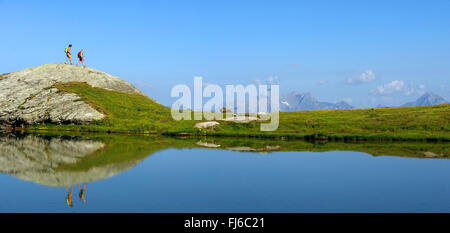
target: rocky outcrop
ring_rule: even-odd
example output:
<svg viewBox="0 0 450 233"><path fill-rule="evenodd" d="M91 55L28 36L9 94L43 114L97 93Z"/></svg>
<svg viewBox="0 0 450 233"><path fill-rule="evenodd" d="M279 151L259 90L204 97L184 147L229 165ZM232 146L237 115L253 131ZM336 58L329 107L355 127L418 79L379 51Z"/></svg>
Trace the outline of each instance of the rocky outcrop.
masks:
<svg viewBox="0 0 450 233"><path fill-rule="evenodd" d="M220 124L221 123L219 123L215 121L207 121L209 122L204 122L196 123L195 126L197 128L209 128L214 127Z"/></svg>
<svg viewBox="0 0 450 233"><path fill-rule="evenodd" d="M430 158L438 157L440 156L432 152L425 152L423 153L425 157Z"/></svg>
<svg viewBox="0 0 450 233"><path fill-rule="evenodd" d="M248 123L252 121L256 121L261 120L261 119L255 116L241 116L237 115L239 116L235 116L228 118L223 119L223 121L226 121L238 123Z"/></svg>
<svg viewBox="0 0 450 233"><path fill-rule="evenodd" d="M91 106L80 99L76 94L60 92L57 88L52 86L57 83L76 82L85 82L94 87L123 92L146 95L131 84L119 78L103 72L90 68L75 67L77 66L54 63L30 68L16 72L3 75L0 80L0 125L34 124L43 122L62 123L72 123L83 124L102 119L106 116L99 112Z"/></svg>

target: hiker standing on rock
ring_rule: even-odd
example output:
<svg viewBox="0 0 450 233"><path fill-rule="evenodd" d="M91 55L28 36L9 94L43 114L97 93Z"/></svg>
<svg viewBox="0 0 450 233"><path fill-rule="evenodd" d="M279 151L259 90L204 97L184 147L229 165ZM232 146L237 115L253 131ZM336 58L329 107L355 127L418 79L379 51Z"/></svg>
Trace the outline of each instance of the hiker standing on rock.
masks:
<svg viewBox="0 0 450 233"><path fill-rule="evenodd" d="M81 62L84 68L86 68L86 66L84 64L84 49L82 49L78 54L78 58L79 60L77 64L75 65L78 66L80 62Z"/></svg>
<svg viewBox="0 0 450 233"><path fill-rule="evenodd" d="M72 44L68 44L70 45L65 49L65 52L67 57L65 63L66 65L67 63L67 62L69 59L72 66L73 64L71 58L71 54L70 49L71 51Z"/></svg>

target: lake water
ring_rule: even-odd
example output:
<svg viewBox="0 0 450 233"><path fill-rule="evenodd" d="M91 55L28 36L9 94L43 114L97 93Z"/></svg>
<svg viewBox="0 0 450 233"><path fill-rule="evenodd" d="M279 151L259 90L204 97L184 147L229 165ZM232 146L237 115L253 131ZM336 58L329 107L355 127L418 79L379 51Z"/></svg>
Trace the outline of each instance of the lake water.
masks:
<svg viewBox="0 0 450 233"><path fill-rule="evenodd" d="M0 135L0 212L450 212L450 164L448 143L348 143L340 142L318 143L299 141L265 140L234 138L176 138L141 136L100 135ZM86 190L80 197L80 189Z"/></svg>

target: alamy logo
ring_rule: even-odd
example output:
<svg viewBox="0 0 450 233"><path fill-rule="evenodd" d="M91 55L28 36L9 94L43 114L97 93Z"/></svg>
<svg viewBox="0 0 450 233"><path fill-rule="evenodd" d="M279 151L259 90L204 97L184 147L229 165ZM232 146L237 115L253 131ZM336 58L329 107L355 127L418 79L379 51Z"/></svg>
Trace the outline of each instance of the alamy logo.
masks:
<svg viewBox="0 0 450 233"><path fill-rule="evenodd" d="M222 89L219 85L209 84L203 88L202 77L194 77L194 83L193 100L191 89L186 85L181 84L173 87L171 91L171 97L178 98L172 105L172 109L171 113L174 120L191 120L193 115L194 120L220 120L243 121L248 121L257 120L262 122L260 129L262 131L273 131L277 129L279 125L279 85L255 85L251 84L244 87L243 85L226 85L225 92L226 99L224 99L224 93ZM204 105L203 102L204 98L210 98ZM222 119L225 111L226 118ZM226 108L223 107L225 102Z"/></svg>

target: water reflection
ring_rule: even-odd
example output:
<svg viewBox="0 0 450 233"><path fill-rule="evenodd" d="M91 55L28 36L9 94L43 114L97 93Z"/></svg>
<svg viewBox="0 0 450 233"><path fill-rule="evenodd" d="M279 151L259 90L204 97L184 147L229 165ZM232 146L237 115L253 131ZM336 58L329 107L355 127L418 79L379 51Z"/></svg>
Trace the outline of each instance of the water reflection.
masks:
<svg viewBox="0 0 450 233"><path fill-rule="evenodd" d="M77 185L79 192L78 191L78 196L80 200L82 203L86 203L86 189L87 183L83 184L79 184ZM66 202L68 206L72 208L73 207L73 203L72 198L73 197L74 185L71 185L69 189L69 187L67 187L67 191Z"/></svg>
<svg viewBox="0 0 450 233"><path fill-rule="evenodd" d="M89 139L74 137L46 137L31 135L7 135L0 138L0 172L9 174L24 180L33 182L48 186L65 187L107 178L134 167L140 160L135 160L131 159L120 163L103 164L93 164L85 169L76 169L76 165L81 165L86 157L100 155L106 150L107 144L103 142Z"/></svg>
<svg viewBox="0 0 450 233"><path fill-rule="evenodd" d="M66 200L67 204L69 207L73 207L72 198L73 192L73 188L74 188L72 184L70 191L69 192L69 187L67 187L67 195Z"/></svg>
<svg viewBox="0 0 450 233"><path fill-rule="evenodd" d="M79 196L80 200L84 203L86 203L86 189L87 183L83 184L82 186L78 185L80 191L79 192Z"/></svg>
<svg viewBox="0 0 450 233"><path fill-rule="evenodd" d="M100 180L112 177L134 167L153 153L171 148L203 148L211 150L228 150L253 153L257 155L279 151L311 151L315 152L332 151L359 151L374 155L389 155L422 158L447 158L449 154L448 143L392 142L379 143L375 142L354 143L336 142L322 142L318 143L305 141L291 141L267 139L227 138L181 138L148 136L102 135L91 134L87 135L48 135L20 134L0 135L0 173L5 173L20 179L48 186L65 188L67 192L66 201L68 207L73 207L74 199L79 199L79 203L86 203L86 192L87 184ZM77 196L73 197L74 191Z"/></svg>

